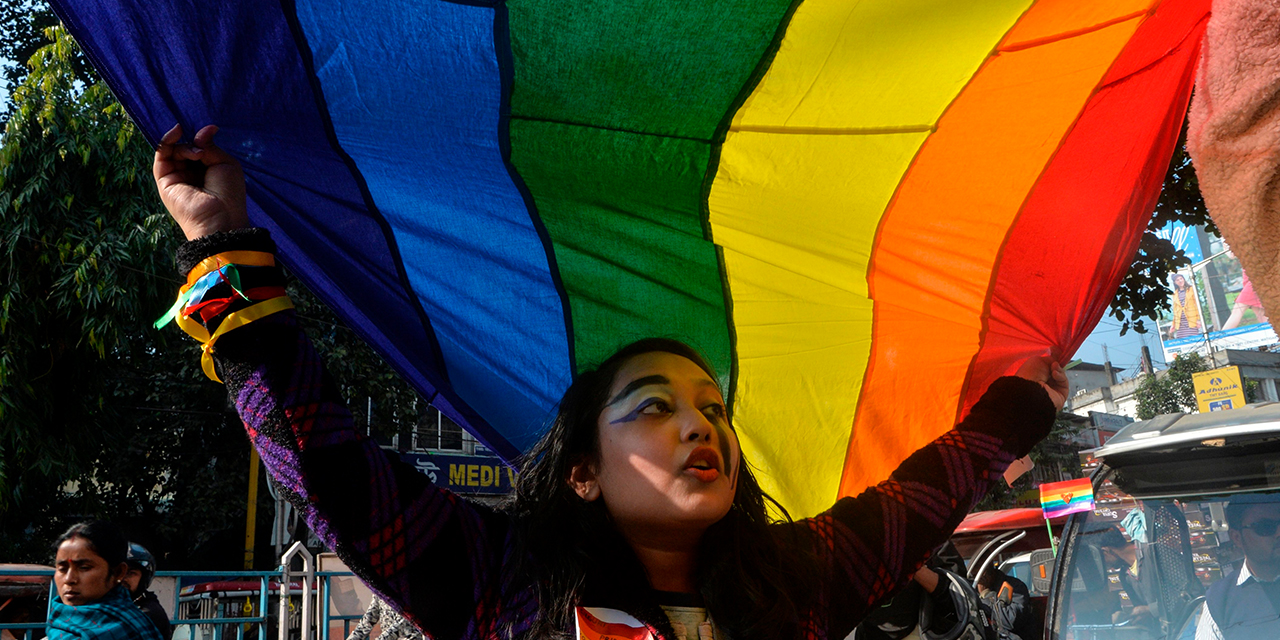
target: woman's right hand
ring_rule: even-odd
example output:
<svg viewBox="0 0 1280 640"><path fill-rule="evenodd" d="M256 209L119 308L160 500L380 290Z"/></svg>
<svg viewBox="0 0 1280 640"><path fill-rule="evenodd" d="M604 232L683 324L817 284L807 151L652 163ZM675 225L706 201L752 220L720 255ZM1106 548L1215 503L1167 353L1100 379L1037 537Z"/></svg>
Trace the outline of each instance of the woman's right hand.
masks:
<svg viewBox="0 0 1280 640"><path fill-rule="evenodd" d="M248 226L244 174L238 162L212 142L218 128L212 124L199 130L190 146L176 144L182 135L182 126L176 125L162 137L153 162L153 174L163 204L181 228L188 240L193 240L209 234Z"/></svg>
<svg viewBox="0 0 1280 640"><path fill-rule="evenodd" d="M1057 411L1062 411L1069 388L1069 384L1063 367L1056 359L1056 349L1053 356L1037 356L1029 358L1022 363L1015 375L1038 383L1046 390Z"/></svg>

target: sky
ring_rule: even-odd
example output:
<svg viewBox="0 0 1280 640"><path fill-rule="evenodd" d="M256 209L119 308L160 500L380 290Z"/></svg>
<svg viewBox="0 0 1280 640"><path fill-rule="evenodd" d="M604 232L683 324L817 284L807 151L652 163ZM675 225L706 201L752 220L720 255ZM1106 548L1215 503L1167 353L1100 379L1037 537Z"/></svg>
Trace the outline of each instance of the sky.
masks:
<svg viewBox="0 0 1280 640"><path fill-rule="evenodd" d="M1122 379L1130 378L1138 372L1141 355L1141 348L1144 343L1150 347L1153 363L1156 369L1164 369L1165 365L1159 335L1155 330L1153 322L1146 322L1150 327L1147 334L1138 334L1131 330L1122 337L1120 333L1120 322L1109 316L1104 316L1097 326L1074 356L1074 358L1097 364L1104 363L1104 345L1113 365L1118 371L1118 376Z"/></svg>

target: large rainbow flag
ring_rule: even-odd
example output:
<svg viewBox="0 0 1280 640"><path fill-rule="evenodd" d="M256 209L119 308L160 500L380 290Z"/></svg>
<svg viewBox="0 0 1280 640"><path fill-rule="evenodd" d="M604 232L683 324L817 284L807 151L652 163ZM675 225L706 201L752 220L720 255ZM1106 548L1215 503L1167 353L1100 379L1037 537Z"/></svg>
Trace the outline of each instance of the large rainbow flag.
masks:
<svg viewBox="0 0 1280 640"><path fill-rule="evenodd" d="M177 121L190 133L208 122L221 125L220 141L246 168L252 221L273 231L285 261L434 404L509 459L536 441L570 379L624 343L646 336L679 337L705 353L721 374L745 451L768 490L797 515L808 516L886 476L905 456L952 426L994 378L1053 346L1069 357L1099 319L1129 264L1157 195L1188 101L1209 0L700 0L508 0L52 0L58 12L146 135L154 141Z"/></svg>

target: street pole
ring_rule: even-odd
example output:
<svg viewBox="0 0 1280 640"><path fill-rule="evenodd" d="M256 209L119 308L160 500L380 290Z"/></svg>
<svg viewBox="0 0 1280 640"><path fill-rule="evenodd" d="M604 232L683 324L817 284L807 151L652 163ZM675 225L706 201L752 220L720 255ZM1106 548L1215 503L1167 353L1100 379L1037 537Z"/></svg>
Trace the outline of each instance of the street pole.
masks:
<svg viewBox="0 0 1280 640"><path fill-rule="evenodd" d="M244 554L244 569L249 570L253 569L256 526L256 513L260 459L256 449L251 446L249 472L249 483Z"/></svg>
<svg viewBox="0 0 1280 640"><path fill-rule="evenodd" d="M1191 272L1192 278L1192 285L1187 295L1197 295L1197 305L1199 312L1201 327L1207 351L1211 364L1214 363L1214 349L1210 337L1209 322L1204 309L1200 304L1197 292L1198 290L1195 284L1198 278L1203 282L1203 278L1199 278L1194 268ZM1207 302L1212 305L1213 301L1206 294ZM1202 283L1206 293L1208 292L1207 283ZM1208 259L1197 264L1197 266L1208 262Z"/></svg>

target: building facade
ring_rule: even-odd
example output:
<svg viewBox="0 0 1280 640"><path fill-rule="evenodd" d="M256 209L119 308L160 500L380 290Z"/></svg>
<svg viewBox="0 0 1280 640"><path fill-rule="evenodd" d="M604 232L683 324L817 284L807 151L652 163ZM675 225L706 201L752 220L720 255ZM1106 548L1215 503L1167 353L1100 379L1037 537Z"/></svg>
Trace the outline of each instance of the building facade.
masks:
<svg viewBox="0 0 1280 640"><path fill-rule="evenodd" d="M1078 391L1072 384L1072 393L1064 410L1079 416L1088 417L1091 412L1120 415L1137 419L1137 398L1135 394L1144 377L1140 375L1132 379L1091 389L1083 386ZM1211 369L1237 365L1243 378L1258 382L1258 402L1277 402L1280 398L1280 353L1262 351L1220 350L1212 353L1209 357ZM1162 376L1167 375L1166 371L1158 371L1152 375ZM1102 365L1089 365L1096 368Z"/></svg>

